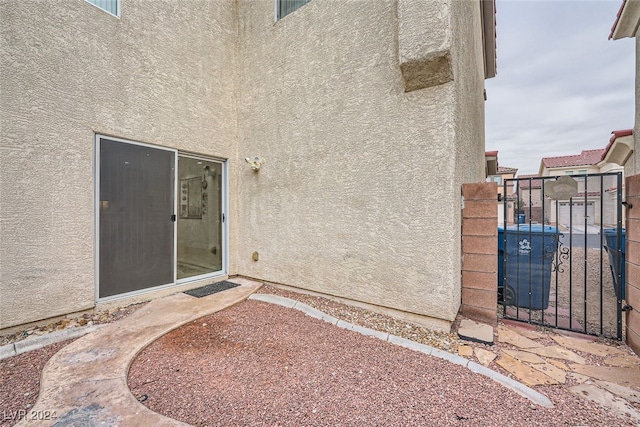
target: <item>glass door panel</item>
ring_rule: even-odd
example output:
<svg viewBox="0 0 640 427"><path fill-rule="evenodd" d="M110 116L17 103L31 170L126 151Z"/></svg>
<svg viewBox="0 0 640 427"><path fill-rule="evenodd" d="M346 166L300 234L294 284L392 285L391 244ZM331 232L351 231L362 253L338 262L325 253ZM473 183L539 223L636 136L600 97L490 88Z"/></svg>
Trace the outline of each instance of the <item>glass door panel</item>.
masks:
<svg viewBox="0 0 640 427"><path fill-rule="evenodd" d="M199 158L180 155L178 159L178 193L177 252L177 276L178 280L222 271L222 253L222 163Z"/></svg>
<svg viewBox="0 0 640 427"><path fill-rule="evenodd" d="M103 298L173 283L174 279L174 237L175 151L155 148L149 146L116 141L99 137L99 188L98 192L99 226L99 298Z"/></svg>

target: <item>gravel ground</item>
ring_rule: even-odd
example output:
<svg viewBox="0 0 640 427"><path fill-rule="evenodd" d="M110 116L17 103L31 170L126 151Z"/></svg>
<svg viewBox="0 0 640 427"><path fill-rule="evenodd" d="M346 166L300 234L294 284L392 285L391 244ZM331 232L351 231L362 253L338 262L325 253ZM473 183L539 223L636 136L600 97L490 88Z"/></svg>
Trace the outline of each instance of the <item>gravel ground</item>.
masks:
<svg viewBox="0 0 640 427"><path fill-rule="evenodd" d="M190 323L169 333L145 349L131 365L129 385L134 395L152 410L197 426L298 425L331 426L391 425L532 426L610 426L635 425L628 420L614 417L599 407L567 392L563 386L537 388L554 401L555 409L541 408L488 378L477 375L465 368L310 318L298 311L256 301L246 301L233 307ZM296 299L308 303L315 300L317 308L350 321L370 327L375 322L389 322L388 318L326 300L295 293ZM449 334L427 333L414 326L410 334L427 341L447 340L452 348L458 341ZM409 329L402 322L392 321L390 328ZM282 293L287 292L266 288L265 292Z"/></svg>
<svg viewBox="0 0 640 427"><path fill-rule="evenodd" d="M9 334L0 335L0 346L20 341L25 339L32 335L37 336L44 335L50 332L70 328L88 325L111 323L116 321L132 313L147 303L145 301L140 303L132 304L125 307L117 307L92 313L87 313L75 318L67 318L41 326L35 326Z"/></svg>
<svg viewBox="0 0 640 427"><path fill-rule="evenodd" d="M456 353L459 345L464 343L456 333L441 332L432 330L382 314L336 302L326 298L282 289L266 285L257 292L277 295L298 301L345 321L375 330L382 331L450 352ZM457 330L457 326L452 329ZM459 318L456 323L459 324Z"/></svg>
<svg viewBox="0 0 640 427"><path fill-rule="evenodd" d="M29 410L35 403L38 398L41 372L47 361L59 350L75 340L69 340L47 346L43 348L8 358L0 361L0 426L10 426L16 424L18 420L12 415L21 410Z"/></svg>
<svg viewBox="0 0 640 427"><path fill-rule="evenodd" d="M154 411L197 425L506 425L634 425L628 421L613 417L598 407L569 393L563 386L536 388L551 398L557 408L550 410L541 408L487 379L455 365L329 325L296 311L254 301L247 302L178 328L143 351L133 364L129 380L133 393ZM338 303L327 299L265 286L259 291L292 298L352 323L401 336L455 353L459 345L464 344L455 334L436 332L386 316ZM0 361L0 426L15 425L10 413L33 406L37 398L40 374L48 359L71 340ZM92 315L83 319L97 323L115 321L139 308L139 304ZM502 342L486 348L495 351L510 347ZM588 364L602 364L603 360L589 356ZM489 368L508 374L494 362ZM40 330L58 330L50 325ZM620 343L602 340L612 346Z"/></svg>

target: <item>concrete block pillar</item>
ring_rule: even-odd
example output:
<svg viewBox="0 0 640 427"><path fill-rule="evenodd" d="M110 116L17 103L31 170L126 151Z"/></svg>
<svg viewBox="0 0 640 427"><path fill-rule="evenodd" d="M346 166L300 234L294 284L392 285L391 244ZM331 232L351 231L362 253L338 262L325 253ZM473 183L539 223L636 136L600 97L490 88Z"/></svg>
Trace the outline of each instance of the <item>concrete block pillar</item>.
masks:
<svg viewBox="0 0 640 427"><path fill-rule="evenodd" d="M640 355L640 173L626 178L625 182L626 200L628 204L633 206L626 209L626 292L626 303L634 308L626 314L626 342L636 353Z"/></svg>
<svg viewBox="0 0 640 427"><path fill-rule="evenodd" d="M463 184L462 189L463 200L462 221L462 295L461 314L473 320L491 324L497 324L497 265L498 261L497 246L497 183L475 183L473 184Z"/></svg>

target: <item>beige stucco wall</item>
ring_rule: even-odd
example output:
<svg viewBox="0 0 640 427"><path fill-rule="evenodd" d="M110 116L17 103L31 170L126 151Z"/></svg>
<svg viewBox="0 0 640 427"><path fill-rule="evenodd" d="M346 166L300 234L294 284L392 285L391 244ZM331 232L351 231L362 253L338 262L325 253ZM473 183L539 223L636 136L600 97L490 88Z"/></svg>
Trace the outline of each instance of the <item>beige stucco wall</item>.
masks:
<svg viewBox="0 0 640 427"><path fill-rule="evenodd" d="M82 0L64 0L53 9L46 0L27 2L0 2L0 81L0 213L0 328L90 308L94 305L94 133L99 133L229 159L229 272L430 317L434 326L445 326L454 319L460 304L460 184L484 180L483 71L479 5L475 2L368 1L330 2L316 0L278 22L274 22L273 0L122 1L122 17L116 18ZM437 36L451 51L437 54L450 66L453 80L418 90L409 89L398 62L418 58L415 73L428 66L430 38ZM241 159L260 155L265 165L256 174ZM408 32L400 54L399 34L414 27L419 16L422 28L410 37ZM399 5L414 11L399 20ZM252 261L252 252L259 251L259 261Z"/></svg>
<svg viewBox="0 0 640 427"><path fill-rule="evenodd" d="M313 2L274 24L272 1L239 1L241 73L238 112L240 157L261 156L266 162L257 174L246 167L239 170L238 191L239 250L237 267L240 274L450 321L454 319L460 303L460 183L483 181L484 144L482 90L480 39L453 33L453 69L460 77L452 82L406 93L398 63L397 16L396 1L354 2ZM474 2L454 2L460 13L458 24L465 23L460 32L468 32L469 25L479 25L479 6ZM259 252L259 261L252 261L253 251ZM431 7L429 2L421 2L423 8ZM465 119L456 123L456 113ZM422 23L428 30L431 21Z"/></svg>
<svg viewBox="0 0 640 427"><path fill-rule="evenodd" d="M237 138L232 78L234 74L236 18L235 2L231 0L147 1L122 0L122 15L119 19L82 0L66 0L54 3L39 1L0 1L0 118L0 265L0 328L88 308L94 306L94 199L93 148L94 132L231 159L230 168L237 168L235 142ZM236 185L232 174L230 186Z"/></svg>

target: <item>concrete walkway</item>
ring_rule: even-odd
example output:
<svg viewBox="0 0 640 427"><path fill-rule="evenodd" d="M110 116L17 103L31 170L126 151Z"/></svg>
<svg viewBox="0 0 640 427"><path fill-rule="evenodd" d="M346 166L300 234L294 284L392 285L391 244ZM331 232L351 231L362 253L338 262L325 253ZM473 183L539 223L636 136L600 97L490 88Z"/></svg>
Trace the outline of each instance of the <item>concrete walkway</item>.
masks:
<svg viewBox="0 0 640 427"><path fill-rule="evenodd" d="M18 426L31 425L84 426L102 425L111 426L117 425L138 426L150 425L161 426L185 426L185 424L153 412L138 402L128 389L127 380L128 369L135 356L148 345L166 333L197 318L214 313L244 300L260 287L261 283L245 279L232 279L241 286L201 298L197 298L181 293L152 301L129 316L115 323L109 324L92 333L77 340L62 349L52 357L43 370L38 401ZM44 420L30 418L49 418Z"/></svg>

